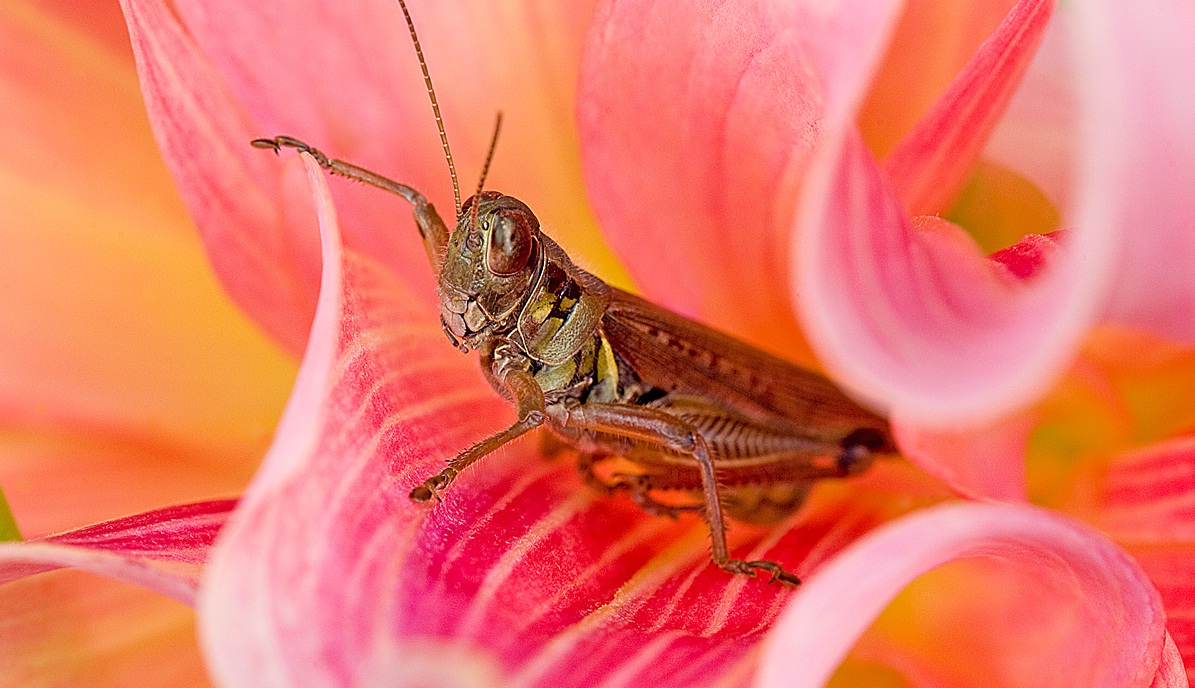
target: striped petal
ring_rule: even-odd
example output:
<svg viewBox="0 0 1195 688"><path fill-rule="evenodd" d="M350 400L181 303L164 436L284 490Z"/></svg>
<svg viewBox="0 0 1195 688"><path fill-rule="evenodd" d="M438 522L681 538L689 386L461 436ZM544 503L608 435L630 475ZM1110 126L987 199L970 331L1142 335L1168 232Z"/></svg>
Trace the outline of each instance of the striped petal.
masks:
<svg viewBox="0 0 1195 688"><path fill-rule="evenodd" d="M944 586L919 592L920 597L904 605L908 613L896 634L885 634L882 620L857 647L861 659L887 656L890 669L919 685L960 685L1149 686L1161 672L1163 685L1174 684L1175 668L1160 600L1145 574L1123 552L1095 532L1044 511L996 504L958 504L934 508L891 524L859 541L814 576L794 599L768 640L758 681L761 686L823 686L875 618L906 585L935 568L958 561L931 581ZM943 638L951 638L951 653L941 652ZM965 662L950 662L956 650L968 658ZM987 580L986 587L971 584Z"/></svg>
<svg viewBox="0 0 1195 688"><path fill-rule="evenodd" d="M235 499L172 506L34 540L0 544L0 605L4 642L0 647L0 681L7 685L38 686L70 685L121 686L133 681L144 686L199 686L207 684L193 636L193 614L183 606L193 604L201 570L213 541L234 506ZM81 575L80 570L104 576L112 580ZM55 570L71 566L77 570Z"/></svg>
<svg viewBox="0 0 1195 688"><path fill-rule="evenodd" d="M67 566L80 568L119 580L140 585L187 604L193 603L201 567L205 561L208 550L235 504L235 499L174 506L99 524L60 534L17 543L0 544L0 583Z"/></svg>
<svg viewBox="0 0 1195 688"><path fill-rule="evenodd" d="M986 142L1019 83L1043 35L1054 8L1053 0L1025 0L1017 3L953 81L947 91L884 160L884 168L897 195L911 215L931 215L944 212L962 187Z"/></svg>
<svg viewBox="0 0 1195 688"><path fill-rule="evenodd" d="M1195 437L1187 436L1115 457L1108 466L1103 478L1094 517L1100 527L1120 539L1131 542L1195 542Z"/></svg>
<svg viewBox="0 0 1195 688"><path fill-rule="evenodd" d="M715 674L730 679L751 672L753 647L789 597L789 591L723 573L710 565L706 527L696 517L678 522L647 517L626 500L602 499L584 488L569 461L537 462L525 439L462 474L440 504L416 505L407 498L411 489L443 465L443 459L512 421L511 409L487 387L472 363L445 342L434 314L374 261L340 248L330 199L320 170L307 161L318 199L328 261L312 336L296 387L274 445L212 557L200 602L201 635L215 678L225 686L375 685L428 680L496 685L596 685L605 680L680 686ZM819 493L808 510L774 530L743 526L730 532L732 549L740 556L775 558L804 574L866 531L919 503L943 499L944 490L893 462L860 479L858 491L840 485ZM893 492L921 497L893 500Z"/></svg>
<svg viewBox="0 0 1195 688"><path fill-rule="evenodd" d="M815 201L804 206L795 285L808 331L828 366L851 386L869 392L880 404L897 408L916 423L940 426L990 419L1032 400L1046 389L1071 360L1080 337L1102 316L1189 340L1188 319L1177 317L1195 292L1188 272L1178 269L1194 246L1183 228L1191 225L1191 205L1176 190L1195 174L1190 164L1195 138L1187 123L1195 105L1188 91L1176 87L1175 65L1195 64L1186 36L1195 24L1195 11L1181 2L1163 11L1107 2L1070 6L1058 17L1069 23L1080 58L1075 68L1080 86L1080 132L1074 205L1067 214L1076 228L1054 266L1026 285L1004 283L979 269L979 251L954 237L919 232L903 211L901 202L852 129L853 115L867 75L828 84L826 145L816 161L805 192ZM869 47L882 42L882 34L871 34Z"/></svg>
<svg viewBox="0 0 1195 688"><path fill-rule="evenodd" d="M286 215L273 200L285 188L278 163L247 144L260 133L206 58L166 6L156 0L123 0L121 4L129 29L146 108L159 145L185 204L203 237L214 270L233 299L277 341L292 352L300 351L311 321L318 286L319 256L314 233L301 212Z"/></svg>

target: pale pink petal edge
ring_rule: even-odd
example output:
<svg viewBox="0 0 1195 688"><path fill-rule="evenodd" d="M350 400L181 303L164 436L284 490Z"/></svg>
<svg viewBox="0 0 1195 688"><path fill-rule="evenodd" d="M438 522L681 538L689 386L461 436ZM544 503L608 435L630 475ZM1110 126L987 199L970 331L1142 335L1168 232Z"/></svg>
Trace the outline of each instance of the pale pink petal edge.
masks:
<svg viewBox="0 0 1195 688"><path fill-rule="evenodd" d="M317 444L336 357L342 301L342 248L337 217L324 172L310 155L299 154L300 159L310 185L319 225L323 267L315 316L296 382L275 433L275 439L244 496L249 502L302 467L299 461L311 455Z"/></svg>
<svg viewBox="0 0 1195 688"><path fill-rule="evenodd" d="M1164 614L1159 597L1142 570L1120 549L1091 530L1045 511L1008 505L965 503L936 507L892 523L861 539L810 578L786 609L766 640L756 685L762 688L823 686L865 630L903 587L924 573L955 560L991 556L1042 567L1064 567L1087 599L1103 601L1086 609L1091 617L1075 632L1105 642L1103 669L1076 666L1076 677L1090 669L1101 675L1096 683L1082 688L1148 686L1158 671L1166 639ZM1101 629L1100 638L1091 637L1092 629ZM1054 662L1056 657L1044 656L1042 663Z"/></svg>

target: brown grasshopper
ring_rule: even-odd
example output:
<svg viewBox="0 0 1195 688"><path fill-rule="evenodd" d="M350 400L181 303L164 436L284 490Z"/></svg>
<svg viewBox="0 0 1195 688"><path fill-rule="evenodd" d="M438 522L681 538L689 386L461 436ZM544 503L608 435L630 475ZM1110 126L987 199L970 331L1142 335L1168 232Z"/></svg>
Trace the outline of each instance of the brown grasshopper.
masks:
<svg viewBox="0 0 1195 688"><path fill-rule="evenodd" d="M775 562L731 559L726 540L725 514L749 521L770 521L798 507L814 480L855 475L869 466L875 454L894 451L886 420L852 401L829 380L617 288L575 266L564 251L542 231L533 211L517 198L482 188L500 127L496 128L475 195L461 203L459 185L429 73L406 2L399 0L420 63L453 182L457 224L451 233L432 205L417 190L341 160L332 159L303 142L287 136L254 140L252 145L276 151L285 146L309 154L328 172L379 187L408 200L438 281L441 324L450 341L462 351L479 350L481 367L493 388L516 406L518 421L447 460L447 468L413 489L409 497L418 503L439 497L463 469L541 425L580 452L579 469L588 483L609 493L625 490L648 513L675 516L682 511L700 511L709 525L714 563L727 572L751 575L761 569L777 580L796 585L800 580ZM594 467L620 456L638 469L602 477ZM659 490L700 494L698 503L680 505L656 500Z"/></svg>

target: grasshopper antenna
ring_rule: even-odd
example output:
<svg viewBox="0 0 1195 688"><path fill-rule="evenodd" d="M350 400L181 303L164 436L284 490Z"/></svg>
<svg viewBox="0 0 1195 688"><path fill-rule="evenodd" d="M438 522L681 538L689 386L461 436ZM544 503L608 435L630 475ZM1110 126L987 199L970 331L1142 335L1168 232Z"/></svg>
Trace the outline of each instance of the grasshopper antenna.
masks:
<svg viewBox="0 0 1195 688"><path fill-rule="evenodd" d="M458 179L448 141L440 110L430 75L412 19L404 0L398 0L401 9L409 29L410 34L422 72L438 129L442 145L452 180L456 214L459 218L461 211L461 199Z"/></svg>
<svg viewBox="0 0 1195 688"><path fill-rule="evenodd" d="M498 111L492 138L482 168L480 177L471 210L470 226L475 228L478 215L478 208L480 204L480 195L483 190L484 185L493 156L501 127L502 117L502 113Z"/></svg>

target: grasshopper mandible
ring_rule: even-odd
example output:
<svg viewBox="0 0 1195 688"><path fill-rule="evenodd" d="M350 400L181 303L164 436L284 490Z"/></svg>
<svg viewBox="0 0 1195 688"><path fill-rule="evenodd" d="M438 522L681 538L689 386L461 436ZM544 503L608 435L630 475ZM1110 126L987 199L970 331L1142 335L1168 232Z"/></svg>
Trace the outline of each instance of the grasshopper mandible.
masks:
<svg viewBox="0 0 1195 688"><path fill-rule="evenodd" d="M493 388L517 407L517 422L448 459L446 468L413 489L409 498L420 503L437 498L465 468L531 430L544 426L580 453L579 469L588 483L607 492L626 491L648 513L675 516L682 511L700 511L709 526L713 562L727 572L752 575L758 570L769 572L772 579L796 585L800 579L771 560L746 561L729 557L724 515L755 521L770 520L798 507L813 481L855 475L869 466L876 454L894 451L886 420L852 401L829 380L601 281L573 264L565 252L542 231L533 210L514 197L483 189L500 126L500 116L475 195L461 202L456 172L427 66L405 0L399 0L418 57L453 182L456 222L452 232L420 191L327 155L297 139L285 136L253 140L252 145L276 151L288 146L310 155L327 171L395 193L412 204L414 218L437 278L442 326L454 347L479 351L481 368ZM639 470L601 477L594 466L620 456ZM677 505L653 497L659 491L681 491L701 496L697 503Z"/></svg>

